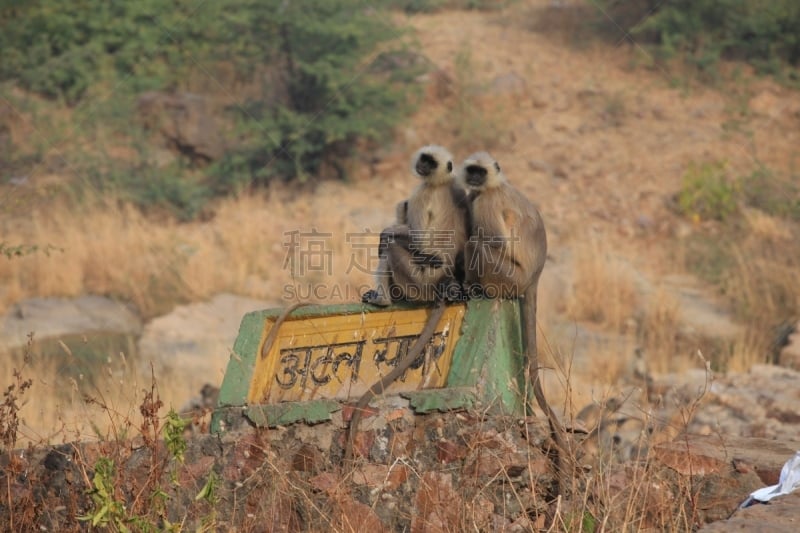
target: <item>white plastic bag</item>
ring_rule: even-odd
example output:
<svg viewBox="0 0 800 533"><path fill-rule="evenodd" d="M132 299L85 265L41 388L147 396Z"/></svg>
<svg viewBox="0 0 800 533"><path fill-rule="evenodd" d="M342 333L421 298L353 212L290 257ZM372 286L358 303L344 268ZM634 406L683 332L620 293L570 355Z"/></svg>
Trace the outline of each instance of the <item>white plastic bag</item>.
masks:
<svg viewBox="0 0 800 533"><path fill-rule="evenodd" d="M752 492L748 498L740 507L746 507L755 502L767 502L775 497L791 493L800 487L800 450L795 455L786 462L782 468L779 479L779 483L776 485L762 488Z"/></svg>

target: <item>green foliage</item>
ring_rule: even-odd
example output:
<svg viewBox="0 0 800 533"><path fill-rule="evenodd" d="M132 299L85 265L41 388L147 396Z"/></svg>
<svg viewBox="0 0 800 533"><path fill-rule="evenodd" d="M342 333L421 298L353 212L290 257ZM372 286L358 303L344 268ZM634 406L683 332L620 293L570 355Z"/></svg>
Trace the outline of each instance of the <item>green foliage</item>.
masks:
<svg viewBox="0 0 800 533"><path fill-rule="evenodd" d="M199 528L198 531L215 531L218 529L217 525L216 508L219 498L218 492L219 486L219 479L216 473L212 470L210 472L206 482L202 488L194 498L195 501L203 500L207 502L211 509L209 514L201 519L202 528Z"/></svg>
<svg viewBox="0 0 800 533"><path fill-rule="evenodd" d="M339 163L353 154L356 139L383 139L408 109L409 99L399 86L370 71L368 58L386 42L399 37L398 30L389 24L385 15L363 9L362 1L354 0L284 2L273 0L250 5L249 25L242 29L260 49L261 58L268 58L271 65L282 65L280 72L270 72L271 86L266 88L263 98L252 100L236 109L239 137L239 145L212 169L215 191L227 192L277 177L305 179L318 174L324 162L332 163L340 178L347 174Z"/></svg>
<svg viewBox="0 0 800 533"><path fill-rule="evenodd" d="M141 206L167 207L184 220L196 216L211 195L232 193L277 178L302 180L325 173L347 178L345 161L354 155L356 145L385 139L412 106L417 87L409 84L419 66L385 59L403 35L384 11L389 2L370 7L360 0L294 0L223 0L198 4L195 0L124 2L84 0L76 4L50 0L15 2L0 7L0 80L75 106L70 127L63 131L49 128L65 138L49 136L52 145L84 137L98 153L77 156L95 160L77 162L69 155L68 167L79 168L83 186L104 194L110 191ZM224 118L236 126L229 153L200 172L195 162L184 159L166 167L150 162L145 145L152 142L135 122L137 95L145 90L196 91L198 79L213 95L235 100ZM116 142L130 138L139 152L139 160L103 157L104 145L116 137ZM213 75L217 66L226 72L224 80ZM235 93L239 86L248 86L246 93Z"/></svg>
<svg viewBox="0 0 800 533"><path fill-rule="evenodd" d="M27 89L74 103L81 99L91 85L107 77L110 72L116 72L119 80L139 90L162 88L178 82L194 60L207 58L214 45L214 27L222 2L212 2L200 9L190 0L163 2L159 0L145 0L134 2L109 2L102 0L86 0L76 3L53 0L39 0L26 3L16 3L0 9L0 47L3 51L3 60L0 64L0 80L14 80Z"/></svg>
<svg viewBox="0 0 800 533"><path fill-rule="evenodd" d="M184 455L187 448L187 443L184 437L184 431L190 422L182 418L175 410L171 408L167 415L163 428L163 433L167 449L176 460L182 463L184 460Z"/></svg>
<svg viewBox="0 0 800 533"><path fill-rule="evenodd" d="M132 161L123 161L111 158L105 155L96 156L86 155L73 165L79 171L81 179L74 183L74 192L78 199L86 197L113 197L136 205L145 210L159 210L169 212L180 220L190 220L198 215L212 194L209 185L196 174L189 173L183 163L179 161L162 167L152 160L145 145L140 144L139 157Z"/></svg>
<svg viewBox="0 0 800 533"><path fill-rule="evenodd" d="M782 61L793 65L800 65L800 4L795 0L673 0L666 2L655 0L604 0L609 15L623 30L634 35L638 40L657 44L659 55L666 58L679 54L702 70L712 69L720 58L747 60L764 71L776 71Z"/></svg>
<svg viewBox="0 0 800 533"><path fill-rule="evenodd" d="M115 484L116 478L114 461L106 457L100 457L95 465L92 483L93 488L90 493L93 506L87 514L78 517L79 520L89 522L93 527L104 526L109 528L113 531L118 531L126 533L131 531L127 525L125 504L117 499L115 493Z"/></svg>
<svg viewBox="0 0 800 533"><path fill-rule="evenodd" d="M410 14L417 13L435 12L441 10L444 6L446 0L387 0L386 4L393 9L398 9Z"/></svg>
<svg viewBox="0 0 800 533"><path fill-rule="evenodd" d="M217 491L218 489L219 479L213 470L209 474L209 476L205 484L195 497L195 501L204 500L213 505L215 505L218 499Z"/></svg>
<svg viewBox="0 0 800 533"><path fill-rule="evenodd" d="M16 257L21 257L42 251L48 257L52 251L64 251L63 249L49 244L45 246L21 244L12 245L0 240L0 255L4 255L9 259Z"/></svg>
<svg viewBox="0 0 800 533"><path fill-rule="evenodd" d="M446 9L459 9L489 11L501 9L515 0L385 0L385 3L389 8L402 10L408 13L427 13L440 11Z"/></svg>
<svg viewBox="0 0 800 533"><path fill-rule="evenodd" d="M685 215L698 220L716 220L723 221L737 211L740 192L740 188L737 183L728 178L724 163L720 162L712 162L699 165L692 163L683 178L683 184L677 198L679 209Z"/></svg>
<svg viewBox="0 0 800 533"><path fill-rule="evenodd" d="M795 176L779 176L766 167L760 167L749 174L734 178L729 176L724 163L718 162L691 163L683 178L683 184L676 198L679 211L690 218L697 220L710 220L725 221L739 210L739 204L760 210L769 215L792 220L800 221L800 184Z"/></svg>

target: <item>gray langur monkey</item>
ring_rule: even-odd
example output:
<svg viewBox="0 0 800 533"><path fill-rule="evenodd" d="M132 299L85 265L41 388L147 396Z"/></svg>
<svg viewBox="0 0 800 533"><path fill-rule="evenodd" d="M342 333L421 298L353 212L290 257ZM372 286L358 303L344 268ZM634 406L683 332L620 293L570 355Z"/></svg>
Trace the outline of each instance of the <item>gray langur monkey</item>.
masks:
<svg viewBox="0 0 800 533"><path fill-rule="evenodd" d="M396 206L397 222L381 232L379 248L379 263L376 275L376 289L368 291L362 297L362 302L387 307L394 301L432 302L438 300L438 295L448 290L455 291L459 289L463 276L463 251L467 236L467 205L466 191L455 183L453 158L449 151L439 145L428 145L419 149L414 155L411 162L411 172L422 180L410 197Z"/></svg>
<svg viewBox="0 0 800 533"><path fill-rule="evenodd" d="M469 192L470 237L465 247L465 289L470 295L510 299L522 297L521 306L523 342L527 355L527 362L533 393L537 403L547 416L553 438L558 449L559 478L565 474L561 466L562 457L566 452L565 440L560 422L545 398L539 377L539 367L536 337L536 323L538 282L545 264L547 252L547 239L543 220L537 208L519 191L509 184L497 161L487 152L478 152L469 156L460 167L457 179Z"/></svg>
<svg viewBox="0 0 800 533"><path fill-rule="evenodd" d="M462 298L463 266L463 252L468 233L468 209L466 192L456 184L452 156L443 146L429 145L421 148L413 156L411 165L412 173L423 180L408 199L397 206L397 224L382 231L379 249L379 265L376 277L377 289L369 291L361 298L364 303L386 306L397 300L436 302L419 336L410 350L392 370L364 393L356 404L349 424L344 453L345 462L353 459L355 438L363 410L376 395L382 393L405 372L420 355L431 339L445 311L445 301Z"/></svg>

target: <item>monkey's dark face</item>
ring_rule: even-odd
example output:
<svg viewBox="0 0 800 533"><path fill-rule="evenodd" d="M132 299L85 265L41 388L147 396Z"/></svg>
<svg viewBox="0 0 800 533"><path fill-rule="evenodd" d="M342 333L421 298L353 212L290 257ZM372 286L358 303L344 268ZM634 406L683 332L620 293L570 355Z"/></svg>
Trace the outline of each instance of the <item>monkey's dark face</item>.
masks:
<svg viewBox="0 0 800 533"><path fill-rule="evenodd" d="M436 186L451 183L454 178L452 154L443 147L438 145L426 145L418 150L410 160L412 174L424 181L426 186Z"/></svg>
<svg viewBox="0 0 800 533"><path fill-rule="evenodd" d="M471 190L478 191L499 186L506 181L498 163L487 152L479 152L472 155L464 161L459 172L458 179L462 186Z"/></svg>
<svg viewBox="0 0 800 533"><path fill-rule="evenodd" d="M465 167L465 183L472 188L480 188L486 185L488 175L487 170L482 165L472 164Z"/></svg>
<svg viewBox="0 0 800 533"><path fill-rule="evenodd" d="M430 177L436 173L440 166L440 162L432 154L426 153L422 153L416 162L415 169L419 176L426 178ZM447 161L445 165L447 174L452 173L453 166L452 161Z"/></svg>

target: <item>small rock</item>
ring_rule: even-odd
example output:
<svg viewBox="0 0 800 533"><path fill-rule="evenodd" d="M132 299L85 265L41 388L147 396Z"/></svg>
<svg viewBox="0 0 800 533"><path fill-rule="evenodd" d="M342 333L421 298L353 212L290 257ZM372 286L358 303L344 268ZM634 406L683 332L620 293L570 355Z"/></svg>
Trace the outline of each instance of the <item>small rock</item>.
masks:
<svg viewBox="0 0 800 533"><path fill-rule="evenodd" d="M324 459L320 451L314 446L307 444L303 444L300 448L294 455L292 461L292 467L294 471L313 472L317 472L322 466L324 462Z"/></svg>
<svg viewBox="0 0 800 533"><path fill-rule="evenodd" d="M353 441L353 451L355 456L368 457L371 449L376 439L376 433L372 430L367 431L358 431L355 435ZM340 438L340 443L343 449L345 441L347 438L347 432L342 432Z"/></svg>
<svg viewBox="0 0 800 533"><path fill-rule="evenodd" d="M338 499L337 504L338 509L337 518L334 522L334 531L363 531L373 533L381 533L388 530L370 506L364 504L356 501L349 497L344 496Z"/></svg>
<svg viewBox="0 0 800 533"><path fill-rule="evenodd" d="M201 95L186 93L171 94L162 92L151 91L142 94L138 99L137 106L140 120L147 129L158 131L163 137L168 147L194 159L209 161L216 160L224 154L226 147L214 114L210 100Z"/></svg>
<svg viewBox="0 0 800 533"><path fill-rule="evenodd" d="M492 431L479 432L468 446L470 451L465 461L464 471L467 476L492 477L502 473L512 476L520 475L528 465L528 456L516 448L513 443L502 434L498 434Z"/></svg>
<svg viewBox="0 0 800 533"><path fill-rule="evenodd" d="M324 472L309 479L309 483L313 489L319 492L323 492L329 494L335 493L338 489L342 480L340 476L334 474L329 472Z"/></svg>
<svg viewBox="0 0 800 533"><path fill-rule="evenodd" d="M357 467L352 473L352 479L355 484L360 485L365 485L370 488L379 488L383 487L384 483L388 476L389 469L388 465L380 464L364 464Z"/></svg>
<svg viewBox="0 0 800 533"><path fill-rule="evenodd" d="M453 487L452 474L429 471L423 474L420 484L415 504L416 510L413 514L411 529L411 533L445 533L453 530L453 525L462 523L461 511L464 503L459 494Z"/></svg>
<svg viewBox="0 0 800 533"><path fill-rule="evenodd" d="M446 464L463 459L467 454L467 448L449 440L442 439L437 442L437 460L439 463Z"/></svg>
<svg viewBox="0 0 800 533"><path fill-rule="evenodd" d="M502 94L506 95L515 94L521 94L526 92L527 86L526 80L514 72L510 72L496 77L490 82L489 88L489 92L493 94Z"/></svg>
<svg viewBox="0 0 800 533"><path fill-rule="evenodd" d="M346 404L342 406L342 418L344 422L348 422L351 420L356 408L355 404ZM375 416L380 412L377 408L368 405L361 409L361 419L362 421Z"/></svg>

